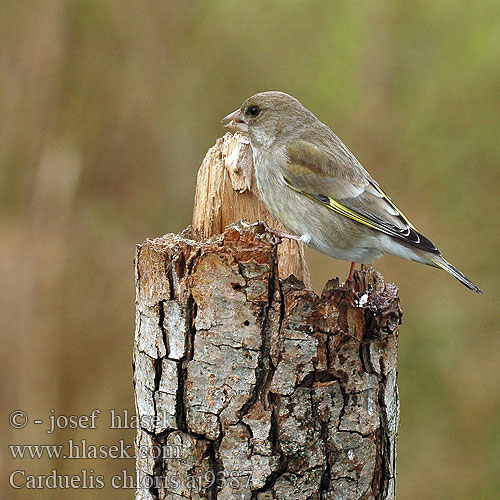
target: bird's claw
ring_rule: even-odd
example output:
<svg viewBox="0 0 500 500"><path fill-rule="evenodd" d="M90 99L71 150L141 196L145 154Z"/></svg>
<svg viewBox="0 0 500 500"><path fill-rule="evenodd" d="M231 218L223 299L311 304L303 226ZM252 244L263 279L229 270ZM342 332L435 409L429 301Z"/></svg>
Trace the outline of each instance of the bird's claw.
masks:
<svg viewBox="0 0 500 500"><path fill-rule="evenodd" d="M265 221L259 221L259 223L263 226L266 231L280 238L285 238L294 240L299 241L304 241L301 239L302 238L297 236L275 228L270 227Z"/></svg>

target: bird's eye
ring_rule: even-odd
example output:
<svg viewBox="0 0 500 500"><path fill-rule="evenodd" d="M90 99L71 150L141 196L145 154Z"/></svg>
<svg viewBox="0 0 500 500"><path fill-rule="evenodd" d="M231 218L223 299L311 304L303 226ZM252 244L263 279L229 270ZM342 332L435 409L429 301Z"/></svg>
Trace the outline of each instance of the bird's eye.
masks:
<svg viewBox="0 0 500 500"><path fill-rule="evenodd" d="M259 107L257 106L253 106L248 109L248 114L255 117L255 116L259 115L260 111L261 111Z"/></svg>

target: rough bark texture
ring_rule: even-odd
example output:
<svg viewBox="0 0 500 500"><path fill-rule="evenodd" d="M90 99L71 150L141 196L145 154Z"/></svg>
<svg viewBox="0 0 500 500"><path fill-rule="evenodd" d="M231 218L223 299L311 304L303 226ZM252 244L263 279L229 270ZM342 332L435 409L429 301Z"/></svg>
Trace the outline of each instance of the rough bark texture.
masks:
<svg viewBox="0 0 500 500"><path fill-rule="evenodd" d="M396 286L384 283L382 276L371 269L356 272L351 287L340 286L338 280L329 280L320 298L293 275L282 279L292 272L308 279L307 268L297 253L300 246L285 246L260 225L241 221L223 229L222 225L234 219L228 206L239 216L268 220L269 225L275 225L249 189L234 196L236 181L225 171L232 166L252 167L243 138L226 136L210 150L200 172L193 226L183 233L146 241L136 249L136 332L134 350L134 384L139 425L137 439L137 500L178 499L307 500L393 499L395 494L395 451L399 414L396 380L397 337L401 314Z"/></svg>
<svg viewBox="0 0 500 500"><path fill-rule="evenodd" d="M137 325L134 357L137 409L141 424L137 434L139 481L137 499L372 499L394 499L395 477L395 447L399 413L396 380L397 330L401 314L395 286L386 284L374 270L357 271L353 290L341 287L336 279L328 282L320 298L292 276L282 282L278 278L276 241L267 233L260 235L258 226L241 223L227 229L223 235L201 243L175 234L144 242L137 250Z"/></svg>

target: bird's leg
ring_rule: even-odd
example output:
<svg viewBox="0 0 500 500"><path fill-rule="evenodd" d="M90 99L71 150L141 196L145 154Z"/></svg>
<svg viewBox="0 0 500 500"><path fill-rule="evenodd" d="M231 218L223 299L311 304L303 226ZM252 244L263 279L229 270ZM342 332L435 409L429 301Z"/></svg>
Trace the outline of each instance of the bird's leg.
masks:
<svg viewBox="0 0 500 500"><path fill-rule="evenodd" d="M349 274L347 278L347 282L352 282L353 280L353 275L355 264L355 262L351 262Z"/></svg>
<svg viewBox="0 0 500 500"><path fill-rule="evenodd" d="M302 241L300 237L297 236L275 228L270 227L265 221L259 221L260 224L262 224L266 231L278 237L283 238L292 239L298 241Z"/></svg>

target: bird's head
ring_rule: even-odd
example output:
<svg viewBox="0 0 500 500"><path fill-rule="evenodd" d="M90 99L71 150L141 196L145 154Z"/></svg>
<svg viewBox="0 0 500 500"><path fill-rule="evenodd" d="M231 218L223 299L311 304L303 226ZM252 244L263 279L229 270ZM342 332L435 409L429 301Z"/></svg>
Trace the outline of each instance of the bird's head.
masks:
<svg viewBox="0 0 500 500"><path fill-rule="evenodd" d="M243 132L247 134L253 147L266 149L282 137L286 136L290 133L296 132L316 118L295 98L285 93L276 91L269 91L256 94L246 100L240 108L226 116L222 121L225 127Z"/></svg>

